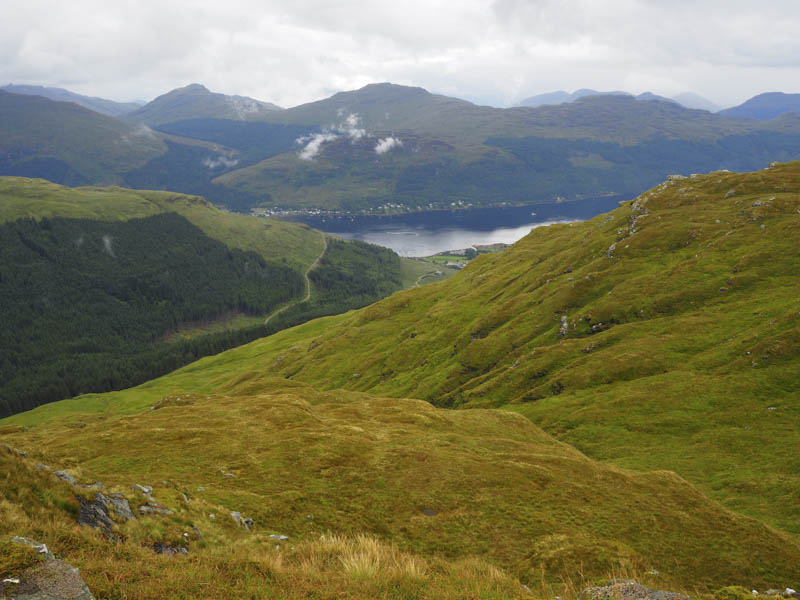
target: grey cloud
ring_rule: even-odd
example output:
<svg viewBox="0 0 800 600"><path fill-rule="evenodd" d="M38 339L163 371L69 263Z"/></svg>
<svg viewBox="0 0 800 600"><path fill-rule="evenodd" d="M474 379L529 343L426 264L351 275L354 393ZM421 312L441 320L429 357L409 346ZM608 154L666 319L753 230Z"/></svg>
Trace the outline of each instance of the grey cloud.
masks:
<svg viewBox="0 0 800 600"><path fill-rule="evenodd" d="M800 7L795 0L774 0L758 3L742 0L609 0L600 3L595 0L412 0L378 3L365 0L297 0L291 3L277 0L138 2L113 3L90 0L55 3L48 0L6 0L0 27L0 81L52 85L119 100L150 98L196 80L216 91L249 96L287 106L315 100L335 92L382 80L411 85L501 106L538 92L588 87L669 94L692 90L728 106L764 90L800 91Z"/></svg>

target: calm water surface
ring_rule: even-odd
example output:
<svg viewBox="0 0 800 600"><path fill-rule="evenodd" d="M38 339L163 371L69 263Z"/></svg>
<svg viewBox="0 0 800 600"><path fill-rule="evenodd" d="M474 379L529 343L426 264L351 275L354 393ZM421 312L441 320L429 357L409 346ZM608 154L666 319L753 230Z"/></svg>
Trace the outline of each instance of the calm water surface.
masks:
<svg viewBox="0 0 800 600"><path fill-rule="evenodd" d="M618 196L567 202L514 207L487 208L447 211L437 211L391 216L351 216L324 217L306 216L294 218L314 228L348 239L356 239L390 248L402 256L414 257L431 255L442 251L467 248L476 244L513 243L528 234L533 228L550 224L586 220L617 207L619 202L629 198Z"/></svg>

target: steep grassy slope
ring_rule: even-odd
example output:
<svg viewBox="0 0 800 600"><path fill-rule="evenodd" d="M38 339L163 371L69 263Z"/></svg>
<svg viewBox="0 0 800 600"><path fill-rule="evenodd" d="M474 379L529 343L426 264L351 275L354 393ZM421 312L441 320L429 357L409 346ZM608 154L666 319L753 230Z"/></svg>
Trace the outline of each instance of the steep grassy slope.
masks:
<svg viewBox="0 0 800 600"><path fill-rule="evenodd" d="M122 182L121 173L138 167L167 150L164 142L150 130L139 125L133 125L71 103L57 102L38 96L27 96L0 91L0 174L41 177L61 183L76 185L91 183L111 184Z"/></svg>
<svg viewBox="0 0 800 600"><path fill-rule="evenodd" d="M800 486L798 414L800 259L800 162L746 174L717 173L666 182L605 216L583 223L538 229L503 253L480 257L450 281L398 294L363 310L286 331L193 367L220 377L233 368L250 371L254 377L279 375L330 389L341 388L424 399L446 407L504 406L520 412L591 456L635 469L673 469L730 507L797 534Z"/></svg>
<svg viewBox="0 0 800 600"><path fill-rule="evenodd" d="M368 533L426 560L481 558L532 585L601 577L621 568L643 573L655 568L663 585L709 589L728 583L756 586L792 584L800 551L797 540L722 508L671 472L634 473L593 461L548 435L518 414L493 410L448 411L417 400L392 399L345 391L319 392L309 386L279 379L254 381L249 374L233 371L215 382L198 364L190 377L161 379L147 386L106 397L111 413L79 414L25 430L5 426L3 439L53 468L65 467L81 481L101 481L106 491L127 494L135 507L148 501L129 487L136 483L154 485L153 498L175 515L149 517L117 527L117 533L129 541L118 552L130 556L129 546L158 542L189 547L194 562L208 560L203 548L240 543L274 545L268 534L288 535L279 552L294 561L293 546L329 535ZM116 564L83 566L96 580L104 576L120 591L136 595L126 577L115 575ZM56 537L45 527L2 518L2 533ZM113 397L131 397L141 406L134 414L121 415ZM237 527L230 510L256 521L251 533ZM41 502L22 509L12 494L4 506L11 514L35 510ZM201 387L216 387L215 393L194 391Z"/></svg>
<svg viewBox="0 0 800 600"><path fill-rule="evenodd" d="M148 124L153 126L188 119L205 118L228 119L243 121L254 121L261 120L269 113L282 109L271 103L255 100L251 98L213 93L200 84L192 84L185 87L176 89L162 95L140 108L126 114L125 118L130 121Z"/></svg>

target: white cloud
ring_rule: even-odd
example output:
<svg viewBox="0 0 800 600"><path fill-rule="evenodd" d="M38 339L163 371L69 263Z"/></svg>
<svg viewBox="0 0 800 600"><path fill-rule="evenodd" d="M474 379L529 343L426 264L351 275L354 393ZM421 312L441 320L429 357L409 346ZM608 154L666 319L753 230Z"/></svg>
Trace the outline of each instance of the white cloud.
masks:
<svg viewBox="0 0 800 600"><path fill-rule="evenodd" d="M104 245L104 251L112 257L116 257L112 245L113 239L109 234L104 234L102 237L103 247Z"/></svg>
<svg viewBox="0 0 800 600"><path fill-rule="evenodd" d="M315 134L308 136L304 136L296 140L296 142L305 145L298 154L298 157L302 160L311 161L320 153L322 144L326 142L336 140L339 136L329 132L324 132L322 133Z"/></svg>
<svg viewBox="0 0 800 600"><path fill-rule="evenodd" d="M379 155L385 154L387 152L396 147L402 146L402 141L399 139L391 136L379 140L376 146L375 145L374 151Z"/></svg>
<svg viewBox="0 0 800 600"><path fill-rule="evenodd" d="M294 141L299 144L304 144L304 146L298 154L299 159L308 161L312 160L322 151L322 145L326 142L332 141L340 137L347 137L353 142L369 136L366 131L361 125L362 120L358 114L350 113L345 117L346 111L339 109L337 113L339 117L344 117L337 125L331 126L324 129L322 133L313 134L301 137Z"/></svg>
<svg viewBox="0 0 800 600"><path fill-rule="evenodd" d="M348 136L353 141L360 139L366 135L366 130L360 127L361 123L361 118L356 114L351 113L346 117L344 121L337 126L336 130Z"/></svg>
<svg viewBox="0 0 800 600"><path fill-rule="evenodd" d="M220 155L215 158L210 158L210 157L203 159L202 164L210 170L214 170L222 167L231 168L237 165L240 162L236 159L230 159L224 156Z"/></svg>

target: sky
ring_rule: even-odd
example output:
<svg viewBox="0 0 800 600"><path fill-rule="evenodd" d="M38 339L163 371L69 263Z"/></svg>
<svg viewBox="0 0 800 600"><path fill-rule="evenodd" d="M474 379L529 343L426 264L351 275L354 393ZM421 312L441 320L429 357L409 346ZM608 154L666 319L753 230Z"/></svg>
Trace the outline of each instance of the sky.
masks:
<svg viewBox="0 0 800 600"><path fill-rule="evenodd" d="M509 106L537 93L588 88L672 96L690 90L726 108L764 91L800 92L800 2L796 0L360 0L101 0L3 0L3 17L0 21L0 83L47 85L120 101L151 99L176 87L199 82L215 92L244 95L290 107L375 82L389 81L495 106Z"/></svg>

